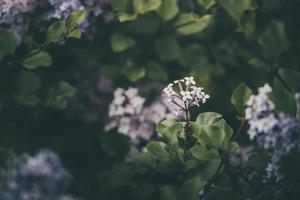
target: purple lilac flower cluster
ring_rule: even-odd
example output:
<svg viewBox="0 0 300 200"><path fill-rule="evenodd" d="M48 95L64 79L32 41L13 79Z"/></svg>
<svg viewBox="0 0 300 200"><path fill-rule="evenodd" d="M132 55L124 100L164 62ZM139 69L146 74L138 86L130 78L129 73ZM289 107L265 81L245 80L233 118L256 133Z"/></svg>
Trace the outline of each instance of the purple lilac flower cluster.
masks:
<svg viewBox="0 0 300 200"><path fill-rule="evenodd" d="M167 97L161 97L148 106L144 106L145 100L143 97L139 96L137 88L130 88L126 90L122 88L117 88L114 93L114 98L110 105L109 110L109 118L110 122L106 125L106 130L110 130L117 127L118 132L122 133L129 136L132 140L135 145L139 145L142 141L146 141L150 139L153 135L155 131L155 124L168 117L172 115L172 108L168 107Z"/></svg>
<svg viewBox="0 0 300 200"><path fill-rule="evenodd" d="M48 200L59 199L64 196L61 196L62 189L69 185L72 179L71 175L62 165L58 156L53 151L47 150L42 150L33 156L26 154L21 155L17 160L16 164L11 168L7 170L1 182L1 186L0 195L1 199L10 200L33 200L31 199Z"/></svg>
<svg viewBox="0 0 300 200"><path fill-rule="evenodd" d="M93 65L88 68L84 69L84 72L76 73L75 76L77 79L78 84L76 86L77 91L75 95L71 98L69 111L70 117L78 116L84 121L88 123L98 123L100 116L106 115L108 106L110 102L109 96L110 96L113 90L113 82L110 78L100 71L97 65Z"/></svg>
<svg viewBox="0 0 300 200"><path fill-rule="evenodd" d="M255 139L258 146L263 148L269 152L271 156L271 161L266 169L267 173L267 179L274 179L278 182L282 177L280 174L280 161L282 157L288 155L293 152L297 152L300 151L300 124L298 119L290 117L283 113L276 110L274 105L272 101L268 98L268 94L273 90L268 84L258 89L258 94L251 96L247 103L246 114L245 118L247 119L250 126L248 133L251 140ZM296 100L300 100L297 97ZM296 97L299 95L297 93Z"/></svg>
<svg viewBox="0 0 300 200"><path fill-rule="evenodd" d="M13 32L20 38L24 33L27 27L28 22L25 16L25 14L32 12L33 12L37 5L38 1L36 0L0 0L0 27L4 27Z"/></svg>

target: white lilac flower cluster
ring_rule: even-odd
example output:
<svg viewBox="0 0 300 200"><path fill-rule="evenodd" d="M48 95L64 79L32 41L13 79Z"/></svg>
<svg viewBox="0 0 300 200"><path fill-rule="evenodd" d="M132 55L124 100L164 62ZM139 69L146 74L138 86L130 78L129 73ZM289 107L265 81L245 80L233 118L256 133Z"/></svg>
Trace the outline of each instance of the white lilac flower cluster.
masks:
<svg viewBox="0 0 300 200"><path fill-rule="evenodd" d="M279 172L280 166L280 161L282 157L288 155L293 152L297 152L300 151L300 124L298 119L290 117L285 114L281 112L276 110L273 102L268 98L268 94L272 91L272 88L267 84L262 87L258 89L258 94L251 96L247 103L247 107L245 113L245 117L248 122L250 126L248 133L251 140L255 140L258 146L263 148L270 152L271 157L271 161L267 168L267 178L273 178L278 181L282 178Z"/></svg>
<svg viewBox="0 0 300 200"><path fill-rule="evenodd" d="M24 15L31 12L35 9L37 4L37 0L1 0L0 3L0 27L4 27L13 32L19 37L24 34L24 28L25 30L27 26L27 22L26 19Z"/></svg>
<svg viewBox="0 0 300 200"><path fill-rule="evenodd" d="M146 106L144 105L145 101L144 97L139 96L137 88L130 88L126 90L118 87L114 93L114 98L110 105L109 110L109 117L110 123L106 126L106 130L110 130L117 127L118 132L122 133L129 136L132 140L135 145L140 145L142 141L146 141L150 139L153 135L155 130L155 124L171 115L171 108L167 104L166 100L162 97L150 105Z"/></svg>
<svg viewBox="0 0 300 200"><path fill-rule="evenodd" d="M268 95L272 90L272 88L267 84L263 85L265 86L259 88L258 90L258 94L256 95L251 95L249 99L246 103L247 107L245 111L245 119L249 121L248 122L250 126L250 128L248 132L249 136L252 141L258 133L264 133L270 131L274 126L277 122L274 111L275 107L275 106L272 101L269 100Z"/></svg>
<svg viewBox="0 0 300 200"><path fill-rule="evenodd" d="M62 189L69 185L72 179L72 177L68 171L63 167L58 156L53 151L47 150L42 150L34 156L30 156L26 154L21 155L17 160L16 164L7 170L4 176L0 182L1 183L0 192L0 199L25 200L39 199L40 200L47 200L60 199L61 195Z"/></svg>
<svg viewBox="0 0 300 200"><path fill-rule="evenodd" d="M168 101L172 103L176 107L175 114L178 114L179 112L186 111L191 107L197 105L195 106L200 106L201 103L204 104L209 97L209 95L205 94L202 87L197 87L193 77L185 77L182 79L173 81L173 83L170 83L163 91L168 97Z"/></svg>

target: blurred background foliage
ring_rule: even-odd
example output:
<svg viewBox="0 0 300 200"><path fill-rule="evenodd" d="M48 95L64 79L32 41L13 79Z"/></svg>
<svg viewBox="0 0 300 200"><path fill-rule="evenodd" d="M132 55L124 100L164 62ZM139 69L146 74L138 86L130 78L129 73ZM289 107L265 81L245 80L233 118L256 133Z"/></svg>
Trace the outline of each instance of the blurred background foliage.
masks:
<svg viewBox="0 0 300 200"><path fill-rule="evenodd" d="M230 102L230 97L235 87L244 82L253 89L267 82L285 79L294 81L295 85L300 82L299 71L300 26L299 13L300 1L294 0L111 0L103 6L103 14L97 17L89 17L90 25L86 31L80 35L77 31L61 29L61 24L56 24L53 33L45 28L53 22L47 22L42 27L32 23L21 42L3 28L0 32L0 142L2 148L11 149L18 154L25 152L34 152L42 148L53 148L61 157L65 166L72 172L75 178L71 190L75 195L89 199L183 199L175 193L179 190L188 195L194 194L193 187L181 186L174 177L153 173L147 173L141 168L126 162L131 142L128 137L117 133L105 134L103 127L107 122L106 115L115 87L137 86L150 102L160 91L153 92L153 88L160 88L172 80L188 75L193 76L212 98L199 109L193 112L213 111L221 113L231 126L238 128L237 114ZM283 91L275 97L286 112L292 114L295 109L292 103L282 103L281 97L290 95ZM107 78L110 84L99 89L99 81ZM248 142L243 133L239 139L242 144ZM196 180L191 180L187 184L200 185ZM37 42L39 51L35 53Z"/></svg>

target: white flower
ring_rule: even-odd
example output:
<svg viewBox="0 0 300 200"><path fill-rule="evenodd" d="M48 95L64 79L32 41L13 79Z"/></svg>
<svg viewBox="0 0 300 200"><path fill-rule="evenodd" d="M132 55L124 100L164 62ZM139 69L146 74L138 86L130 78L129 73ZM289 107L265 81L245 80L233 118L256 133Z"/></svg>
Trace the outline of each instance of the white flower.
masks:
<svg viewBox="0 0 300 200"><path fill-rule="evenodd" d="M182 99L184 102L188 100L191 100L192 99L191 92L189 91L180 91L181 96L182 94Z"/></svg>
<svg viewBox="0 0 300 200"><path fill-rule="evenodd" d="M185 83L187 86L192 84L193 85L197 84L196 83L194 80L194 77L185 77L184 80L185 78Z"/></svg>
<svg viewBox="0 0 300 200"><path fill-rule="evenodd" d="M201 87L196 87L196 82L194 81L194 77L185 77L182 79L176 80L169 84L163 91L168 97L168 102L170 102L176 106L177 106L176 112L185 111L183 110L189 109L192 105L200 106L200 103L205 103L209 96L202 91L204 89ZM176 87L174 91L173 87ZM176 92L175 91L178 91L178 93Z"/></svg>

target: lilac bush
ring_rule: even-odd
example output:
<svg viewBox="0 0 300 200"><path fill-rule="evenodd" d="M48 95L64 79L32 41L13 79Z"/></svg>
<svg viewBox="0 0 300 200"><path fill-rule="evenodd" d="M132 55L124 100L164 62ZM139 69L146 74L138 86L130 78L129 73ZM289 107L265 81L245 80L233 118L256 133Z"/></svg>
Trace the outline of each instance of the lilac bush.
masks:
<svg viewBox="0 0 300 200"><path fill-rule="evenodd" d="M57 154L50 150L40 150L35 156L31 156L27 154L23 154L19 157L14 165L6 171L4 176L1 181L1 188L0 193L1 199L10 200L51 200L60 198L64 189L68 187L72 180L72 176L69 171L64 168Z"/></svg>

